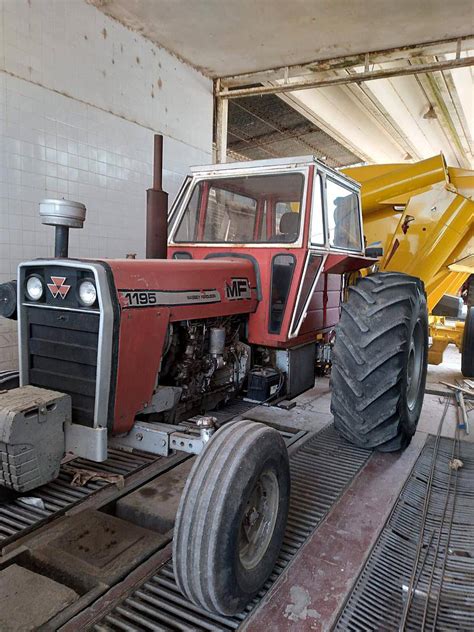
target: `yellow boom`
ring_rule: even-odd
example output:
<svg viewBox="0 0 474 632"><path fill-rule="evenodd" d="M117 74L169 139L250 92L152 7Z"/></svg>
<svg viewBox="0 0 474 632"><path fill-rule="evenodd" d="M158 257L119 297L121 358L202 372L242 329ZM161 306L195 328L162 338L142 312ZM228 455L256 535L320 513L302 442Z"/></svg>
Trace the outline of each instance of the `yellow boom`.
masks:
<svg viewBox="0 0 474 632"><path fill-rule="evenodd" d="M375 165L342 169L345 174L360 182L365 234L368 246L380 242L384 253L380 261L380 270L404 272L418 277L424 281L430 313L444 294L456 293L474 270L474 171L447 167L443 154L409 165L396 164L386 165ZM432 341L429 362L436 364L441 363L443 351L449 342L454 342L460 349L463 329L461 324L450 326L438 317L430 317Z"/></svg>

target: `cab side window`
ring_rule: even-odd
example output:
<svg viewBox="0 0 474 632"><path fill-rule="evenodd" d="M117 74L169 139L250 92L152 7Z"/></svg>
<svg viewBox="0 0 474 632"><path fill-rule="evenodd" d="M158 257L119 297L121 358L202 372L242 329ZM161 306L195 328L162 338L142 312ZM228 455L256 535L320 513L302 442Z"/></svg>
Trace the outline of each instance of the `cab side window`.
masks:
<svg viewBox="0 0 474 632"><path fill-rule="evenodd" d="M362 246L361 241L359 214L359 206L358 195L354 192L344 187L330 178L326 178L327 209L329 238L329 243L331 247L339 249L352 250L360 250Z"/></svg>

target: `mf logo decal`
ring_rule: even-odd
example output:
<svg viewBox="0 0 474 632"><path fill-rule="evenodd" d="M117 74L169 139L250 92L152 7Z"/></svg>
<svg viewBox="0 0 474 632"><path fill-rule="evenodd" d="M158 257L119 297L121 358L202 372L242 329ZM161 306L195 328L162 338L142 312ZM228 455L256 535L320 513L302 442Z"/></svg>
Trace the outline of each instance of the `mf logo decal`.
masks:
<svg viewBox="0 0 474 632"><path fill-rule="evenodd" d="M66 277L61 277L51 276L52 283L48 283L47 286L51 293L53 298L57 298L58 294L63 300L69 292L71 285L65 285Z"/></svg>
<svg viewBox="0 0 474 632"><path fill-rule="evenodd" d="M226 298L229 300L234 300L251 299L251 290L249 282L247 278L232 278L231 282L230 284L226 283Z"/></svg>

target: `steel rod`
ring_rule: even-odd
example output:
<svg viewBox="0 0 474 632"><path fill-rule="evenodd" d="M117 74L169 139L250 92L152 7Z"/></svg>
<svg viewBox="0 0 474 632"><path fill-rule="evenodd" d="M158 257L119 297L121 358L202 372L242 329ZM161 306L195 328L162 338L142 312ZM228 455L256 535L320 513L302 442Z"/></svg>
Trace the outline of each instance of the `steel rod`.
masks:
<svg viewBox="0 0 474 632"><path fill-rule="evenodd" d="M371 64L376 64L434 56L456 53L456 58L460 58L461 49L468 50L473 49L474 35L467 35L459 38L452 38L380 50L341 56L328 59L313 60L305 63L225 76L219 79L221 86L229 88L241 85L249 85L263 82L300 76L312 72L344 69L364 64L368 54Z"/></svg>
<svg viewBox="0 0 474 632"><path fill-rule="evenodd" d="M216 100L216 128L215 132L216 150L216 163L225 163L227 159L228 116L228 99L218 97ZM220 85L217 81L217 90L220 90Z"/></svg>
<svg viewBox="0 0 474 632"><path fill-rule="evenodd" d="M431 590L432 590L434 576L441 544L445 519L450 497L452 476L452 469L450 466L449 471L445 497L445 501L441 518L441 521L437 537L436 546L429 576L428 586L426 592L426 600L424 606L421 630L424 631L428 616ZM456 438L455 438L452 449L451 460L454 459L456 452ZM447 548L449 543L445 543ZM456 437L458 433L456 430Z"/></svg>
<svg viewBox="0 0 474 632"><path fill-rule="evenodd" d="M454 519L455 508L458 480L458 470L457 467L454 471L454 480L453 497L450 517L447 538L442 564L438 594L438 598L436 602L432 626L432 631L436 632L436 627L440 604L446 569L446 566L451 538L452 530ZM460 448L459 429L457 428L455 432L454 446L453 453L457 452L456 458L460 459ZM451 473L453 469L450 462L450 470L449 477L451 481ZM443 522L444 520L444 513L443 515Z"/></svg>
<svg viewBox="0 0 474 632"><path fill-rule="evenodd" d="M412 599L412 594L423 543L424 533L431 495L431 490L440 440L442 427L449 407L449 397L447 397L442 415L438 427L432 457L430 471L427 481L426 491L424 500L420 526L420 535L418 541L412 573L408 587L407 599L403 610L399 628L399 632L404 632L409 612Z"/></svg>
<svg viewBox="0 0 474 632"><path fill-rule="evenodd" d="M345 85L380 79L413 75L446 70L453 70L459 68L474 66L474 56L463 58L401 67L349 74L344 76L319 79L313 77L289 83L266 86L259 86L244 88L218 90L215 96L224 100L267 94L275 94L340 85Z"/></svg>

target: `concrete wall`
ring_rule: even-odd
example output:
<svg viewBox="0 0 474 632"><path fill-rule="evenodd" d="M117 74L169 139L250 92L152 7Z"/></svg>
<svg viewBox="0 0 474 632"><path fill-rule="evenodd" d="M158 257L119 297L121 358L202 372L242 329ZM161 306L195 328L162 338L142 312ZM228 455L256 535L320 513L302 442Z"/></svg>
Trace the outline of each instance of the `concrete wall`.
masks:
<svg viewBox="0 0 474 632"><path fill-rule="evenodd" d="M71 256L91 256L123 257L128 252L144 253L146 188L151 185L153 132L164 133L164 184L172 199L189 166L211 162L213 100L211 82L173 56L106 16L83 0L0 0L0 282L15 278L17 265L21 260L52 255L53 229L40 225L37 202L46 197L62 197L86 203L88 213L84 230L71 232ZM12 322L0 318L0 370L17 364L16 331Z"/></svg>

